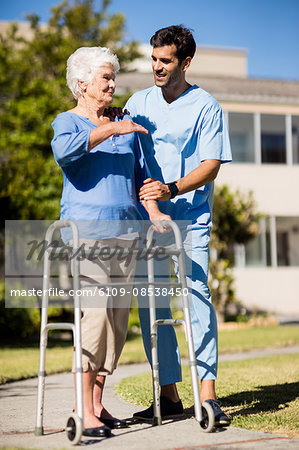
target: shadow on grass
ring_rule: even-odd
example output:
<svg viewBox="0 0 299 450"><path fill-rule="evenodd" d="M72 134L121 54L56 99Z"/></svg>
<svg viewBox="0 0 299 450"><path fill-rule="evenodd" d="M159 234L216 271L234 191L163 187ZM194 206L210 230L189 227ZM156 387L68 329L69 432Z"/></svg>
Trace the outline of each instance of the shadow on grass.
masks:
<svg viewBox="0 0 299 450"><path fill-rule="evenodd" d="M299 382L295 382L289 383L262 386L258 386L253 390L240 392L221 398L222 406L234 408L238 407L238 411L232 412L229 415L234 416L247 415L280 410L288 408L290 402L298 398L299 386Z"/></svg>
<svg viewBox="0 0 299 450"><path fill-rule="evenodd" d="M292 383L288 383L263 386L258 386L253 390L240 392L226 396L221 398L221 405L226 408L237 409L236 411L230 411L230 416L233 417L235 416L252 415L260 413L273 412L288 408L290 403L298 398L299 386L299 382ZM188 416L194 416L194 405L184 409L184 413Z"/></svg>

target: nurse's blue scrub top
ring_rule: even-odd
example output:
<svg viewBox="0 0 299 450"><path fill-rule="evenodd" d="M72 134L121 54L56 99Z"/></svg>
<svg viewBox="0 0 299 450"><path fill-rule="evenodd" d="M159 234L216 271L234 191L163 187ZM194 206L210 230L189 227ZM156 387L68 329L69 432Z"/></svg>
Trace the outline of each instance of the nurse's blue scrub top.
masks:
<svg viewBox="0 0 299 450"><path fill-rule="evenodd" d="M141 217L137 204L137 193L145 177L137 136L133 133L109 138L89 151L88 147L90 131L98 127L87 118L68 112L63 112L56 117L52 124L54 131L54 136L51 142L52 148L56 162L61 167L63 175L63 189L61 201L61 219L70 219L77 222L80 238L105 239L137 231L138 221ZM70 237L64 230L63 237L65 241Z"/></svg>
<svg viewBox="0 0 299 450"><path fill-rule="evenodd" d="M195 84L169 105L163 97L162 90L156 86L135 93L128 101L125 107L130 113L134 121L148 129L149 134L139 136L147 171L151 177L166 183L175 181L183 177L199 166L202 161L208 159L217 159L223 163L231 160L231 152L228 132L225 124L223 112L217 101L208 93ZM178 196L171 200L159 203L160 210L168 214L175 220L190 220L194 224L206 226L211 226L213 187L213 182L192 191Z"/></svg>

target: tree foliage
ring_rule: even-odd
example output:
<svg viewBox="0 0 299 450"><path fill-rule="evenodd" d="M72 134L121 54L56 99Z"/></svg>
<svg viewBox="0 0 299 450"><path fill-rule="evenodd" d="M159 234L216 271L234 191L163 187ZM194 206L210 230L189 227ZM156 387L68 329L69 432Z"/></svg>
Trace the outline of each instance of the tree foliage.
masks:
<svg viewBox="0 0 299 450"><path fill-rule="evenodd" d="M59 201L62 185L61 173L53 158L50 144L53 134L51 123L57 114L74 106L74 102L65 82L66 59L80 46L107 46L118 55L122 70L126 69L127 63L139 56L137 42L124 43L125 31L125 19L122 13L108 15L109 0L103 0L101 10L95 11L93 0L69 1L65 0L52 9L52 15L46 28L39 23L39 17L35 15L28 16L32 34L31 38L19 37L17 24L13 24L5 36L1 36L0 57L0 120L2 130L0 140L0 163L2 175L0 183L0 203L6 219L56 219L59 213Z"/></svg>
<svg viewBox="0 0 299 450"><path fill-rule="evenodd" d="M262 215L256 212L256 204L251 191L245 194L237 190L232 192L226 184L215 188L213 207L213 244L220 256L225 257L229 257L229 249L234 243L245 244L258 234L258 223Z"/></svg>

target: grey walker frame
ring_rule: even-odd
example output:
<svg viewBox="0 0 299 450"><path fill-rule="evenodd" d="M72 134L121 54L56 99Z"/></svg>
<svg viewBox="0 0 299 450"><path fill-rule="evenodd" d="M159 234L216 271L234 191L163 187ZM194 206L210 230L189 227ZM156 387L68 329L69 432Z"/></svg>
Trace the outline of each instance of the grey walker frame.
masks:
<svg viewBox="0 0 299 450"><path fill-rule="evenodd" d="M214 426L214 415L211 406L205 402L201 404L191 324L187 284L184 252L181 234L178 225L172 221L167 221L162 223L164 227L171 228L175 239L175 244L165 249L166 254L177 256L178 260L179 281L176 285L180 286L183 297L183 304L184 320L170 319L156 319L154 287L158 285L175 285L173 282L156 283L154 273L154 257L148 257L147 261L148 275L148 286L154 288L149 290L149 304L151 339L152 365L154 411L153 425L162 425L160 405L159 386L159 367L157 347L157 328L161 325L175 325L180 324L184 325L189 354L189 362L194 400L195 416L203 431L210 432ZM72 331L75 349L76 403L77 412L69 416L66 427L67 436L71 444L75 445L79 443L83 432L83 380L81 334L81 303L79 294L80 286L80 263L79 258L75 257L73 263L74 316L74 323L48 323L49 288L51 264L49 256L54 247L50 246L46 248L44 259L42 308L40 342L40 359L38 375L38 391L35 436L44 435L43 421L45 381L46 374L45 370L46 350L48 338L48 330L53 329L63 329ZM78 254L79 244L79 237L78 228L73 220L58 220L51 224L47 230L45 238L46 242L51 242L55 230L67 227L71 227L73 238L73 254ZM146 247L144 251L147 256L153 256L156 250L152 245L154 226L150 225L146 238ZM108 283L109 286L144 286L144 282L134 282L132 283ZM140 249L132 249L133 253L140 253Z"/></svg>

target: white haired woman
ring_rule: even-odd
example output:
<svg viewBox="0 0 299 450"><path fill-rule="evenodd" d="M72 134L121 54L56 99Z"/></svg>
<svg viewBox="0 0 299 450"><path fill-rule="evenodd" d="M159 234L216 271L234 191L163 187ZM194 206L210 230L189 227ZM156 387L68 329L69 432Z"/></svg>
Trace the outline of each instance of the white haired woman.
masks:
<svg viewBox="0 0 299 450"><path fill-rule="evenodd" d="M79 231L80 242L91 247L119 247L128 248L136 236L133 224L142 218L137 203L137 193L145 177L143 172L138 144L137 132L146 134L147 130L132 121L130 117L125 115L112 121L104 115L104 109L112 103L115 89L115 76L120 67L117 58L107 48L95 47L83 47L76 50L69 58L67 64L67 84L78 104L72 109L59 114L53 122L54 136L51 144L56 161L62 169L64 183L61 204L61 219L76 220ZM82 307L83 315L81 319L84 411L84 428L83 435L95 437L111 436L111 429L127 426L125 422L114 417L103 407L102 400L105 377L115 369L126 338L131 294L127 292L120 298L112 300L122 300L121 306L111 307L109 293L104 290L93 296L92 302ZM81 286L93 284L110 282L113 277L129 282L134 275L135 261L131 260L130 265L112 256L104 261L98 258L86 259L80 262ZM159 212L156 202L151 201L144 204L152 220L166 220L171 218ZM64 241L69 242L71 237L64 228L62 235Z"/></svg>

